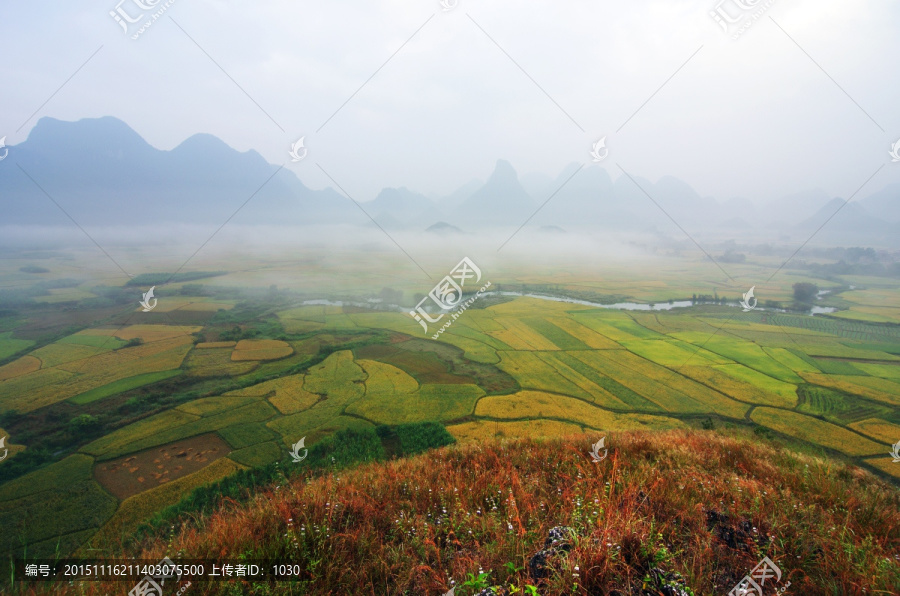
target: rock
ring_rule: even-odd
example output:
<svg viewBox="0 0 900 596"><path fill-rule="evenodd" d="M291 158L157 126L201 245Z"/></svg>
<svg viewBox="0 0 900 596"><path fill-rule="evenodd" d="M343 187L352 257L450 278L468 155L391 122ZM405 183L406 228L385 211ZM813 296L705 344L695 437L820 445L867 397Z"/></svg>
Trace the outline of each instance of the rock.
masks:
<svg viewBox="0 0 900 596"><path fill-rule="evenodd" d="M476 594L476 596L510 596L509 591L505 588L496 586L483 589L483 590Z"/></svg>
<svg viewBox="0 0 900 596"><path fill-rule="evenodd" d="M659 568L652 568L649 574L654 591L643 590L646 595L679 596L691 596L693 593L686 590L685 582L681 575L675 572L667 572Z"/></svg>
<svg viewBox="0 0 900 596"><path fill-rule="evenodd" d="M547 578L551 574L553 560L559 556L567 553L571 548L571 540L578 534L571 528L563 526L557 526L549 530L543 549L534 554L529 561L528 566L530 576L536 580L542 580Z"/></svg>

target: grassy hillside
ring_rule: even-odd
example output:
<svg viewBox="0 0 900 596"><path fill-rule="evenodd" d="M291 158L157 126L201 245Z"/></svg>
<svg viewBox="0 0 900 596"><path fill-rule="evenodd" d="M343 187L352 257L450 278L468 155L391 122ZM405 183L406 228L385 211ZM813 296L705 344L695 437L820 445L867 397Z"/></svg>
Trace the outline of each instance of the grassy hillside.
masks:
<svg viewBox="0 0 900 596"><path fill-rule="evenodd" d="M148 559L259 558L290 560L302 567L301 581L271 585L232 583L194 583L191 594L444 594L455 584L457 595L469 596L487 587L504 585L510 594L574 595L725 594L766 555L782 569L783 577L767 593L790 584L786 594L890 594L900 583L900 498L896 490L864 470L789 451L777 443L707 431L614 432L607 437L608 457L596 464L587 455L595 434L543 440L523 439L459 444L397 461L367 463L351 470L314 477L305 475L257 489L252 500L228 505L167 535L147 538L126 554ZM121 591L122 584L60 586L56 594L103 594Z"/></svg>

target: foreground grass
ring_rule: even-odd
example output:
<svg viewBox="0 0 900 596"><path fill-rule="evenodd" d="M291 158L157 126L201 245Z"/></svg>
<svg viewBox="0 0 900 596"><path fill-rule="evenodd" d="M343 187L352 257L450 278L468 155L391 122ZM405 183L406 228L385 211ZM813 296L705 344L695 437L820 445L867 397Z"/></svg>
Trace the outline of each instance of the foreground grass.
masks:
<svg viewBox="0 0 900 596"><path fill-rule="evenodd" d="M792 582L786 594L892 594L900 580L900 492L863 470L794 453L772 443L760 443L707 431L616 432L607 437L608 458L593 464L587 453L595 435L538 441L529 439L448 447L403 460L373 463L317 478L294 477L285 485L266 487L249 502L227 506L168 536L147 539L127 555L148 559L278 559L302 566L299 582L262 585L236 582L192 583L189 594L392 594L439 595L456 585L456 595L469 596L485 586L504 585L511 593L552 595L647 594L725 594L766 555L785 573L777 588ZM570 550L549 558L550 574L541 580L530 570L529 561L556 525L574 529ZM55 589L58 594L101 594L126 592L125 584L82 583Z"/></svg>

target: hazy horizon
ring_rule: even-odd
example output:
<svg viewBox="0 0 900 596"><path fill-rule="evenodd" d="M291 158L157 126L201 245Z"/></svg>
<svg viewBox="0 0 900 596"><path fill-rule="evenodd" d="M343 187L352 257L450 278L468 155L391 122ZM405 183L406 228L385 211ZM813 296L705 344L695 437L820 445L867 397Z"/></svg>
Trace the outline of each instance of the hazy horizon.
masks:
<svg viewBox="0 0 900 596"><path fill-rule="evenodd" d="M271 163L288 167L311 189L334 186L316 164L332 174L350 194L369 201L384 187L404 187L432 197L447 195L474 179L487 180L498 158L508 160L520 174L554 178L572 163L591 165L591 145L605 135L609 156L600 165L616 180L624 171L652 180L671 175L689 183L701 196L724 201L741 196L760 206L780 197L819 188L832 197L847 198L877 172L864 191L872 192L900 180L900 168L892 167L888 151L900 135L900 118L893 109L900 96L887 48L900 21L898 7L871 0L848 5L836 2L774 2L736 40L721 30L709 13L719 5L711 1L651 2L643 6L608 7L566 2L530 7L528 13L512 2L477 4L465 1L445 12L437 0L410 8L394 0L378 0L347 9L327 4L174 3L135 41L109 14L119 5L129 16L141 12L128 1L59 6L39 3L9 7L0 28L11 47L29 48L0 66L7 81L0 131L9 147L21 143L42 116L68 121L110 115L125 121L155 148L170 150L194 134L209 133L239 151L255 150ZM287 151L302 136L309 158L292 164Z"/></svg>

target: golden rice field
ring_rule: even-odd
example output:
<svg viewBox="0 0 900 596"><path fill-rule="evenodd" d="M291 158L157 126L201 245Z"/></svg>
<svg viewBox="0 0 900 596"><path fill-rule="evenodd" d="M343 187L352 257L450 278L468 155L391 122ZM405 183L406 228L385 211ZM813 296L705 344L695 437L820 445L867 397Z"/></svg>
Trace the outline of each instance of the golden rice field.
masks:
<svg viewBox="0 0 900 596"><path fill-rule="evenodd" d="M0 367L0 381L4 381L9 379L38 371L42 365L42 361L38 358L32 355L28 355L8 364Z"/></svg>
<svg viewBox="0 0 900 596"><path fill-rule="evenodd" d="M293 348L286 342L278 340L242 340L236 344L231 355L232 361L253 361L272 360L286 357L293 354Z"/></svg>

